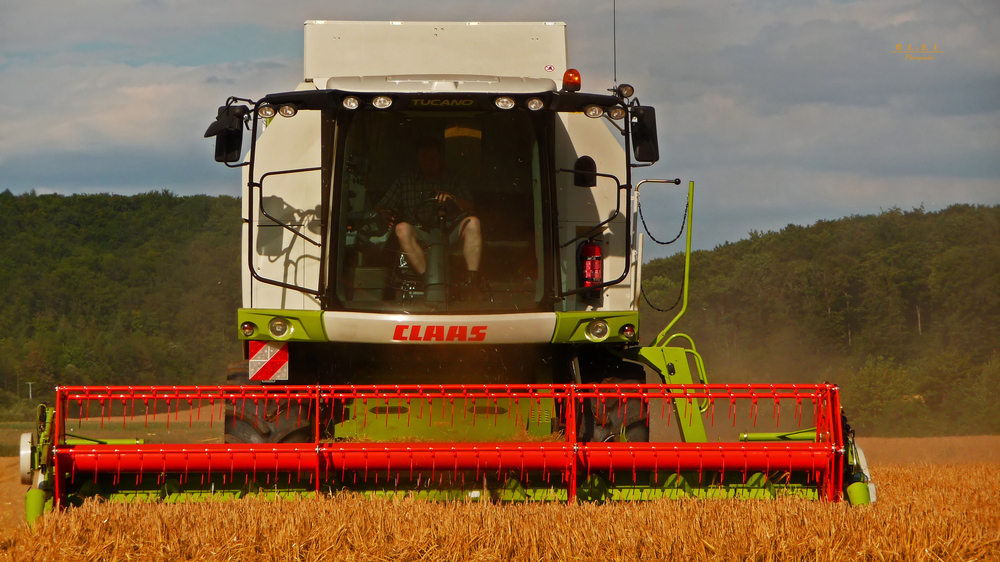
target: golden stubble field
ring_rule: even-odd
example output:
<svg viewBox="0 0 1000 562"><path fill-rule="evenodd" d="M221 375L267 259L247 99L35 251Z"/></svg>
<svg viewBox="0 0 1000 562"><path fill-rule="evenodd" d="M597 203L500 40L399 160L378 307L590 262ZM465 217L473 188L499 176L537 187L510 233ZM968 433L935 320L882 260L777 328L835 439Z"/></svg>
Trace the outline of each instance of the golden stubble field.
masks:
<svg viewBox="0 0 1000 562"><path fill-rule="evenodd" d="M786 499L775 501L685 501L592 505L503 505L484 503L429 503L410 500L376 501L349 495L334 498L270 502L256 499L187 505L128 505L91 503L81 508L45 517L33 530L21 524L9 525L0 543L0 558L19 560L687 560L897 560L901 561L1000 560L1000 436L928 439L863 441L879 488L879 504L866 508Z"/></svg>

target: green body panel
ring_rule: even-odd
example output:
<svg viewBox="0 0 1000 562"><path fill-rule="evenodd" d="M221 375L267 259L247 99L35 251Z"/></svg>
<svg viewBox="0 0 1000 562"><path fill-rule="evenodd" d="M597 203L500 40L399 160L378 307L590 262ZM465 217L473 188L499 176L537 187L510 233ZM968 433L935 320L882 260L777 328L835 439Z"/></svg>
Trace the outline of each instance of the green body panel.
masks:
<svg viewBox="0 0 1000 562"><path fill-rule="evenodd" d="M689 335L681 333L677 333L668 337L663 346L657 346L662 348L673 347L667 345L675 339L687 340L689 348L682 348L685 354L694 360L697 371L698 379L696 382L699 384L707 384L709 383L703 359L697 351L696 347L693 340ZM703 414L707 410L703 408L702 410Z"/></svg>
<svg viewBox="0 0 1000 562"><path fill-rule="evenodd" d="M871 503L870 490L867 482L854 482L847 487L847 497L851 505L868 505Z"/></svg>
<svg viewBox="0 0 1000 562"><path fill-rule="evenodd" d="M324 342L328 341L323 323L323 311L288 310L276 309L248 309L242 308L238 310L237 329L239 338L266 341L305 341ZM292 329L280 338L273 337L268 330L268 323L277 316L288 320ZM239 328L244 322L252 322L257 328L253 334L246 337Z"/></svg>
<svg viewBox="0 0 1000 562"><path fill-rule="evenodd" d="M398 483L391 478L380 477L378 483L371 475L367 482L359 481L333 482L330 486L331 494L348 493L355 493L374 498L393 499L411 497L422 500L442 501L565 501L569 498L566 488L539 486L535 486L526 482L522 483L517 472L511 472L498 477L497 472L491 472L489 476L480 473L479 477L474 473L444 471L437 473L437 478L433 478L431 473L422 473L419 484L405 476ZM551 476L552 483L557 482L558 476Z"/></svg>
<svg viewBox="0 0 1000 562"><path fill-rule="evenodd" d="M620 330L627 324L631 324L635 329L635 334L639 333L639 311L604 312L596 311L584 311L582 312L556 312L557 319L556 326L553 334L552 343L593 343L586 335L586 327L593 320L602 319L608 323L610 329L608 338L599 343L636 343L637 337L629 339L620 334Z"/></svg>
<svg viewBox="0 0 1000 562"><path fill-rule="evenodd" d="M633 483L631 471L617 471L609 475L591 474L576 490L580 501L644 501L666 499L769 499L791 497L814 500L820 498L815 484L781 480L777 474L769 478L762 473L748 474L745 483L741 471L727 472L724 477L716 472L705 472L699 477L698 472L638 472ZM558 486L559 476L550 473L548 482L540 473L531 477L512 472L498 478L495 472L477 486L475 473L438 472L439 480L426 472L419 484L404 478L398 482L383 475L376 479L373 472L366 481L328 481L322 487L322 494L358 493L369 497L390 499L407 497L436 501L471 501L532 502L568 501L568 491ZM249 480L238 474L225 486L217 475L205 483L191 478L186 486L179 483L182 476L168 477L164 484L156 486L156 478L148 479L149 485L121 486L111 492L111 478L102 478L102 484L86 481L69 499L71 505L80 505L88 498L98 498L104 501L127 503L161 502L166 503L183 503L240 499L249 496L274 500L314 497L316 488L307 480L286 484L286 475L280 474L268 482ZM35 518L51 508L51 498L45 500L39 489L28 493L29 506L34 506ZM867 503L868 491L867 484L857 483L849 489L849 497L853 505ZM44 500L49 503L38 508Z"/></svg>
<svg viewBox="0 0 1000 562"><path fill-rule="evenodd" d="M621 354L624 358L647 365L662 376L665 384L694 384L688 360L689 350L677 347L634 347L622 351ZM684 442L708 442L701 414L702 409L695 399L685 398L682 390L677 389L669 392L678 396L673 399L673 410Z"/></svg>
<svg viewBox="0 0 1000 562"><path fill-rule="evenodd" d="M726 474L724 480L719 473L703 472L700 482L698 472L665 472L657 474L649 472L638 472L633 483L631 470L607 475L592 474L577 487L578 500L595 502L614 501L645 501L665 499L772 499L780 497L794 497L814 500L820 498L816 485L803 482L781 482L777 476L770 479L762 473L749 474L744 483L742 473L738 471ZM488 486L474 488L432 484L423 488L390 488L367 485L355 486L346 483L338 488L343 491L381 498L399 498L411 496L418 499L433 500L489 500L507 502L568 501L568 494L565 488L532 485L526 480L522 482L516 472L507 475L503 481L490 482ZM619 484L613 484L608 478L616 480Z"/></svg>
<svg viewBox="0 0 1000 562"><path fill-rule="evenodd" d="M64 442L67 445L92 445L96 444L105 445L131 445L144 444L144 439L140 438L118 439L94 439L78 435L71 437L65 437Z"/></svg>
<svg viewBox="0 0 1000 562"><path fill-rule="evenodd" d="M43 515L46 511L50 511L53 507L51 506L52 500L51 496L47 495L45 491L37 488L31 488L26 492L25 503L25 514L27 522L30 524Z"/></svg>
<svg viewBox="0 0 1000 562"><path fill-rule="evenodd" d="M37 442L32 452L32 468L36 473L36 482L28 491L25 498L25 511L26 519L30 524L43 514L53 509L53 488L54 476L52 456L54 421L55 410L44 405L39 405L36 411L36 438Z"/></svg>
<svg viewBox="0 0 1000 562"><path fill-rule="evenodd" d="M414 441L443 442L509 442L530 440L551 435L554 404L553 399L529 400L490 400L486 399L454 400L435 399L431 400L410 400L396 399L378 400L370 399L365 402L354 401L345 406L345 420L334 427L334 438L341 439L382 442Z"/></svg>
<svg viewBox="0 0 1000 562"><path fill-rule="evenodd" d="M328 341L323 323L323 311L286 310L280 309L242 309L238 310L238 327L245 322L252 322L257 328L254 334L246 337L240 330L239 339L286 341L305 341L324 342ZM603 319L608 323L610 329L608 338L599 343L635 343L637 338L627 339L619 333L625 324L632 324L637 334L639 329L639 311L606 312L590 311L583 312L556 312L556 324L551 343L592 343L586 334L586 327L592 320ZM292 330L281 338L272 337L267 328L269 322L276 317L286 318L291 324Z"/></svg>
<svg viewBox="0 0 1000 562"><path fill-rule="evenodd" d="M774 433L741 433L740 440L744 442L762 442L785 441L816 442L816 432L815 428L808 428L794 432Z"/></svg>
<svg viewBox="0 0 1000 562"><path fill-rule="evenodd" d="M342 491L348 493L360 493L368 497L386 499L399 499L410 497L421 500L434 501L455 501L468 500L481 501L494 498L490 491L484 492L480 490L465 490L457 488L409 490L357 490L346 486Z"/></svg>
<svg viewBox="0 0 1000 562"><path fill-rule="evenodd" d="M648 473L647 479L637 478L637 482L614 486L601 475L592 475L578 490L581 499L598 502L607 501L647 501L651 500L696 498L701 499L773 499L779 497L798 497L806 499L818 499L819 495L815 486L796 482L782 482L770 479L761 472L748 475L745 483L741 472L725 474L724 480L719 473L703 473L700 478L697 472ZM631 472L613 474L622 481L631 480Z"/></svg>
<svg viewBox="0 0 1000 562"><path fill-rule="evenodd" d="M871 490L869 486L871 478L862 462L862 455L852 435L848 435L846 440L845 453L846 458L845 477L845 495L851 505L868 505L872 503Z"/></svg>
<svg viewBox="0 0 1000 562"><path fill-rule="evenodd" d="M67 499L71 505L80 506L85 500L94 498L115 503L148 503L152 502L175 503L184 503L238 499L249 496L271 499L295 499L315 496L315 486L307 480L296 481L295 477L282 479L279 483L272 473L268 478L236 473L232 479L227 479L228 475L214 474L209 478L203 478L199 475L188 475L187 484L181 484L184 475L169 475L158 485L156 476L149 476L139 483L131 482L127 485L115 485L113 478L108 475L101 475L97 481L89 479L82 483Z"/></svg>

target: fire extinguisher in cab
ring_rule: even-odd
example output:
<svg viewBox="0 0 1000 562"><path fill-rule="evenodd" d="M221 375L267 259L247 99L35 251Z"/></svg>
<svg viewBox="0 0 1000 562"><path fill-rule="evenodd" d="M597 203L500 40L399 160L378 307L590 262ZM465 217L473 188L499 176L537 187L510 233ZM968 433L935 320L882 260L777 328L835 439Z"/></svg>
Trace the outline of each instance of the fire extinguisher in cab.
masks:
<svg viewBox="0 0 1000 562"><path fill-rule="evenodd" d="M578 258L578 262L579 282L581 287L591 287L599 285L603 282L603 260L601 247L599 242L592 238L579 245ZM601 294L599 288L582 294L583 298L590 300L600 299Z"/></svg>

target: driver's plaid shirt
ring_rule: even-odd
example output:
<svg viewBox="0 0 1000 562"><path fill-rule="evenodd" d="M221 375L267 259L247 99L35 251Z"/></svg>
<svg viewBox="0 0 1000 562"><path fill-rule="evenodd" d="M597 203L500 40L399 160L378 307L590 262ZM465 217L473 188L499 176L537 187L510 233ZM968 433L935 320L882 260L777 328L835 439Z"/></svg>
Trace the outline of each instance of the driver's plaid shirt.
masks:
<svg viewBox="0 0 1000 562"><path fill-rule="evenodd" d="M419 172L411 172L398 179L382 198L378 205L396 211L398 221L410 223L416 225L432 225L437 219L434 205L421 205L424 201L435 196L438 191L448 192L457 198L471 199L471 195L465 186L452 178L444 177L431 180L420 177Z"/></svg>

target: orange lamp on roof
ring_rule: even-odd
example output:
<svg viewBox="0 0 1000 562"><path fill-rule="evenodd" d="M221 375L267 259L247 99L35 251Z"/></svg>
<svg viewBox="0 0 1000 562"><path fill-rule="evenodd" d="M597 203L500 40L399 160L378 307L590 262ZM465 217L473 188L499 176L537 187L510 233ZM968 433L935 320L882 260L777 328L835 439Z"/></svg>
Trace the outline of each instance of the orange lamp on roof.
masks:
<svg viewBox="0 0 1000 562"><path fill-rule="evenodd" d="M569 69L564 72L562 89L565 91L569 91L573 92L580 91L581 87L581 76L579 71L575 69Z"/></svg>

